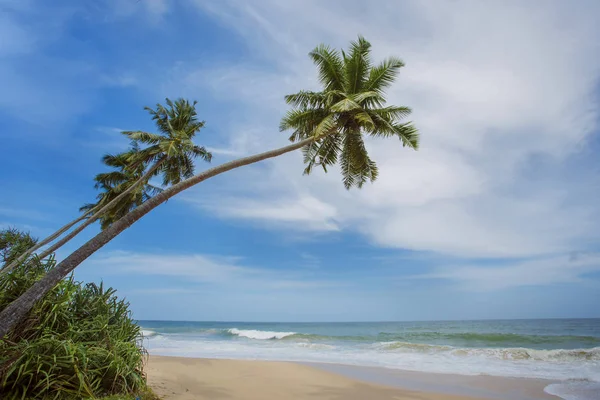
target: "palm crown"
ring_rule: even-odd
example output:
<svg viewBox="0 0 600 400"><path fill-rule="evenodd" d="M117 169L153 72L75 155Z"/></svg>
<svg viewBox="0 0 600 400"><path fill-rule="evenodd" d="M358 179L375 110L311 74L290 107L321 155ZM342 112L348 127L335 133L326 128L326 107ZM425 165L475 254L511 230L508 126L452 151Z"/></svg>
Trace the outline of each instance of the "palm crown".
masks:
<svg viewBox="0 0 600 400"><path fill-rule="evenodd" d="M196 134L204 126L204 122L198 120L195 106L197 102L192 103L181 98L174 102L166 98L167 107L157 104L156 109L144 108L151 114L159 133L150 133L142 131L126 131L122 133L131 139L131 150L120 154L104 156L103 163L117 170L96 175L96 188L103 191L97 196L97 203L84 205L79 211L88 211L98 207L103 207L129 190L127 194L119 199L117 203L100 216L102 230L106 228L162 190L161 188L149 184L149 180L152 176L163 175L162 184L166 186L176 184L194 175L194 158L199 157L208 162L213 157L205 148L194 144L193 139ZM142 143L148 146L141 149Z"/></svg>
<svg viewBox="0 0 600 400"><path fill-rule="evenodd" d="M132 161L132 167L141 163L150 164L161 162L160 167L156 170L156 174L162 174L164 186L175 184L194 175L194 166L193 159L198 157L210 163L213 155L203 147L194 144L193 139L196 134L204 125L204 121L199 121L195 107L197 101L192 103L184 99L178 99L174 102L167 98L166 101L167 107L157 103L156 109L144 107L151 114L159 133L151 133L140 131L128 131L122 132L134 142L149 146L137 153Z"/></svg>
<svg viewBox="0 0 600 400"><path fill-rule="evenodd" d="M348 54L342 50L341 53L324 45L318 46L309 54L319 71L319 79L323 87L322 92L302 91L285 97L286 102L294 107L282 119L280 126L281 131L292 129L291 141L299 141L313 136L315 141L303 148L306 175L310 173L314 166L321 166L327 172L327 166L336 164L339 159L344 186L348 189L354 186L361 187L367 180L374 181L378 174L377 165L369 156L364 143L363 134L375 137L398 137L403 145L418 150L419 138L417 129L409 122L400 122L412 112L409 107L386 106L385 91L394 81L403 63L399 58L389 58L376 66L372 65L370 57L370 43L360 36L357 41L351 43Z"/></svg>
<svg viewBox="0 0 600 400"><path fill-rule="evenodd" d="M80 208L80 211L88 211L98 207L102 207L110 202L133 185L138 185L116 204L100 217L101 229L105 229L133 209L137 207L151 197L162 191L162 189L148 183L136 184L144 176L145 164L139 163L133 167L132 160L139 156L140 150L136 143L128 152L115 155L105 155L102 160L104 164L116 170L98 174L95 178L96 183L94 188L102 190L97 197L97 202L92 204L87 204Z"/></svg>

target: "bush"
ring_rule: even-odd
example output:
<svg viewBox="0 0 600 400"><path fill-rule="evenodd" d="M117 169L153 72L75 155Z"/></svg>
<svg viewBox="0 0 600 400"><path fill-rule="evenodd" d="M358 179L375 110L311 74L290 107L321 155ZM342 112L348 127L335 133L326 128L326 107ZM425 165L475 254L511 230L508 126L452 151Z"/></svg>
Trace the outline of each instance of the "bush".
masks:
<svg viewBox="0 0 600 400"><path fill-rule="evenodd" d="M13 227L0 231L0 262L4 265L8 265L21 254L33 246L37 243L37 239L33 238L29 234L23 233Z"/></svg>
<svg viewBox="0 0 600 400"><path fill-rule="evenodd" d="M35 306L29 316L0 341L0 399L70 399L93 398L115 394L133 394L146 391L146 386L143 365L146 353L141 344L141 330L132 318L128 303L115 297L115 290L91 283L85 284L75 281L72 276L60 283ZM54 266L54 259L42 261L34 258L28 262L0 276L0 310L9 304Z"/></svg>

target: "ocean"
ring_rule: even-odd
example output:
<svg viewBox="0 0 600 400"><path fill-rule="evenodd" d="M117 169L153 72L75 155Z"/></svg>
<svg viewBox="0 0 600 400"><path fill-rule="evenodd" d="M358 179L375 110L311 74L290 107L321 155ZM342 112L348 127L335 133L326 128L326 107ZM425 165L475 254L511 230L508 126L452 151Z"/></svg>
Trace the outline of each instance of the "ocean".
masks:
<svg viewBox="0 0 600 400"><path fill-rule="evenodd" d="M552 319L546 320L444 321L422 322L309 323L186 322L164 321L138 321L143 329L144 343L150 354L195 357L241 359L277 360L342 364L426 372L548 379L554 381L545 391L568 400L600 400L600 319Z"/></svg>

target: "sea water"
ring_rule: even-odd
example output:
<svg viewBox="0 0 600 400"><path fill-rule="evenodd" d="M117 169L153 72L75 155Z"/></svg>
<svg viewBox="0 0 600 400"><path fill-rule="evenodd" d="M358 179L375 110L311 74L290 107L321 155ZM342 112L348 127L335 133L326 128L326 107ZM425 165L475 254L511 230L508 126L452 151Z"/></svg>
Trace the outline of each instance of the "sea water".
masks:
<svg viewBox="0 0 600 400"><path fill-rule="evenodd" d="M151 354L194 357L271 360L330 363L391 368L427 372L550 379L557 382L547 386L547 392L569 400L600 400L600 319L553 319L547 320L445 321L423 322L313 323L180 322L168 321L140 321L144 336L144 343Z"/></svg>

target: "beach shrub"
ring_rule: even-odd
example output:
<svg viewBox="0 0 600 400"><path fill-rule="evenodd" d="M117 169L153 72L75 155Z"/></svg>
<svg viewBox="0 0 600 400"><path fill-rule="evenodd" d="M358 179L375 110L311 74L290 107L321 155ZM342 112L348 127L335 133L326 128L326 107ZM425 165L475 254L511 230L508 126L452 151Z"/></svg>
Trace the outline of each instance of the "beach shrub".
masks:
<svg viewBox="0 0 600 400"><path fill-rule="evenodd" d="M10 228L0 231L0 266L7 265L17 258L21 254L36 244L37 240L27 233L24 233L15 228Z"/></svg>
<svg viewBox="0 0 600 400"><path fill-rule="evenodd" d="M141 330L132 318L128 303L116 296L114 289L91 283L76 282L71 275L54 287L10 333L0 340L0 399L72 399L95 398L116 394L133 395L146 391L146 381L143 372L143 365L146 353L141 343ZM0 276L0 311L20 295L55 265L54 259L39 260L34 257L26 263Z"/></svg>

